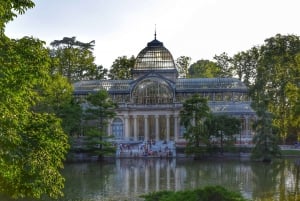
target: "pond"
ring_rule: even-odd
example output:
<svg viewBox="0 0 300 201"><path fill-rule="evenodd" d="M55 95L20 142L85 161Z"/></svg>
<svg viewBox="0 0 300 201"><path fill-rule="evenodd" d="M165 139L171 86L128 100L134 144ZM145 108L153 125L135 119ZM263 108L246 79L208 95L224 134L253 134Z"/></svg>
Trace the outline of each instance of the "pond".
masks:
<svg viewBox="0 0 300 201"><path fill-rule="evenodd" d="M78 201L127 200L134 201L143 200L138 196L146 193L161 190L173 190L192 189L209 185L220 185L230 190L241 192L243 196L252 200L299 200L300 182L300 167L295 164L295 159L288 159L280 163L267 164L236 160L213 160L197 161L186 159L120 159L107 163L80 163L66 164L63 173L66 179L65 190L64 188L65 197L58 200L62 201ZM0 200L11 201L0 197Z"/></svg>

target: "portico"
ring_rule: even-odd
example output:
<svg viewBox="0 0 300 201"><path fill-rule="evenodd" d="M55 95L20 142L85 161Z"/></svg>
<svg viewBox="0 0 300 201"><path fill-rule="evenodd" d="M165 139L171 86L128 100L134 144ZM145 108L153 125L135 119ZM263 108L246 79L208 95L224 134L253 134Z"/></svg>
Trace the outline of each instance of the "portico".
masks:
<svg viewBox="0 0 300 201"><path fill-rule="evenodd" d="M109 128L111 128L109 131L110 134L113 134L112 130L118 130L113 127L120 126L119 124L115 124L115 119L120 119L124 122L124 127L125 129L123 135L119 136L119 138L130 140L138 141L157 140L155 141L162 140L168 140L166 141L174 140L178 140L182 135L180 131L179 113L174 111L139 111L137 112L131 112L119 113L116 118L110 122Z"/></svg>

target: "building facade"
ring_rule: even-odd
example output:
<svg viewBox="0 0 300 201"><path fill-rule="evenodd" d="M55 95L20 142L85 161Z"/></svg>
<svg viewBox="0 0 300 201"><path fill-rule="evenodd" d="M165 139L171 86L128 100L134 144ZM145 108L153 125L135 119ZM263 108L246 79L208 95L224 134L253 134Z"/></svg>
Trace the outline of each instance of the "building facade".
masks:
<svg viewBox="0 0 300 201"><path fill-rule="evenodd" d="M180 112L183 102L194 94L197 94L208 99L208 103L210 108L213 113L225 114L239 118L242 120L241 132L236 134L236 142L244 144L251 143L253 132L250 125L255 121L255 113L250 106L251 101L248 95L248 89L242 82L234 78L178 78L178 74L173 57L169 50L159 41L155 38L153 41L149 42L145 48L140 51L136 58L136 62L132 74L133 79L129 80L103 80L81 81L74 84L75 96L80 97L99 90L107 90L110 96L118 105L117 114L115 118L110 121L107 132L117 140L143 141L150 140L154 140L179 141L183 139L184 128L180 124Z"/></svg>

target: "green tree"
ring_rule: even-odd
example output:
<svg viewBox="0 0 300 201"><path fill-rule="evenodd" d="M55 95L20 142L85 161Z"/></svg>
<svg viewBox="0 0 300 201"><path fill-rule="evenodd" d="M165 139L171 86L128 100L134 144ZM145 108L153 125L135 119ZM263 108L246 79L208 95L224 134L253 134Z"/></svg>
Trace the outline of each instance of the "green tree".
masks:
<svg viewBox="0 0 300 201"><path fill-rule="evenodd" d="M189 76L189 70L188 72L190 65L191 61L191 57L185 56L180 56L180 57L176 59L176 66L178 70L179 74L180 77L184 78L188 78Z"/></svg>
<svg viewBox="0 0 300 201"><path fill-rule="evenodd" d="M108 77L111 79L117 80L120 79L131 79L132 77L131 71L133 70L135 64L135 60L136 60L134 56L132 56L129 58L126 57L128 56L121 56L123 57L119 57L114 61L112 66L110 70L109 71Z"/></svg>
<svg viewBox="0 0 300 201"><path fill-rule="evenodd" d="M234 75L238 77L240 79L239 80L243 81L246 86L251 87L251 86L254 82L256 78L256 71L258 63L259 55L259 49L258 47L254 47L249 50L240 52L234 55L231 61L233 66Z"/></svg>
<svg viewBox="0 0 300 201"><path fill-rule="evenodd" d="M96 154L100 160L104 155L112 154L115 153L115 149L109 141L107 141L108 137L106 131L109 120L115 116L115 110L117 106L109 97L107 91L102 90L94 94L90 94L87 98L87 103L85 111L85 127L87 139L86 140L86 150L92 154Z"/></svg>
<svg viewBox="0 0 300 201"><path fill-rule="evenodd" d="M95 79L101 79L106 76L107 70L102 67L104 66L98 66L94 63L95 59L92 51L96 41L91 41L87 43L84 43L76 40L76 37L65 37L61 40L54 40L51 44L52 48L50 52L51 52L52 62L52 69L51 67L53 73L58 73L68 78L69 81L73 81Z"/></svg>
<svg viewBox="0 0 300 201"><path fill-rule="evenodd" d="M294 111L299 103L300 102L296 101L300 99L299 92L299 88L300 66L298 61L297 63L297 58L300 52L300 37L293 35L281 35L279 34L274 37L266 39L264 44L260 47L260 52L257 69L257 74L255 82L251 88L251 96L255 103L260 103L263 99L268 98L270 101L267 109L274 115L273 122L274 126L278 127L280 135L284 143L292 143L287 140L292 133L299 133L299 126L295 127L297 118L294 118L295 113Z"/></svg>
<svg viewBox="0 0 300 201"><path fill-rule="evenodd" d="M189 77L194 78L207 78L220 77L221 73L221 68L214 62L207 60L198 60L197 62L192 64L188 70L189 74Z"/></svg>
<svg viewBox="0 0 300 201"><path fill-rule="evenodd" d="M73 96L73 89L72 85L68 82L67 78L64 77L59 74L53 74L55 75L50 75L49 80L50 85L46 85L42 86L39 92L42 98L40 100L33 108L34 111L39 112L45 112L54 114L62 120L62 126L65 133L71 135L78 133L80 127L81 117L82 111L80 105L75 100Z"/></svg>
<svg viewBox="0 0 300 201"><path fill-rule="evenodd" d="M17 40L10 39L4 36L0 36L0 53L1 57L0 62L0 112L2 117L0 119L0 132L1 136L0 143L0 193L6 194L14 198L23 197L31 197L38 198L44 194L54 197L61 196L64 183L64 179L60 173L66 153L69 147L67 135L65 135L61 126L61 121L52 113L45 112L36 110L37 106L45 99L44 93L44 89L52 84L52 80L49 74L49 54L42 41L32 38L27 37Z"/></svg>
<svg viewBox="0 0 300 201"><path fill-rule="evenodd" d="M300 91L299 82L297 83L299 84L293 83L294 84L291 83L287 84L286 91L286 96L290 98L289 99L291 107L291 115L290 119L292 119L291 124L290 128L289 126L289 131L290 135L288 135L295 138L290 140L291 141L300 141ZM300 69L300 53L296 55L295 59L297 68ZM300 79L298 76L298 78L298 82Z"/></svg>
<svg viewBox="0 0 300 201"><path fill-rule="evenodd" d="M108 74L108 70L101 65L97 65L96 68L94 68L90 69L90 70L87 75L88 79L93 80L95 80L106 79L106 78Z"/></svg>
<svg viewBox="0 0 300 201"><path fill-rule="evenodd" d="M185 134L184 132L184 137L187 141L186 152L189 154L195 154L196 157L200 156L203 151L203 145L207 145L209 143L209 139L207 127L205 123L206 118L208 118L210 111L209 107L207 103L207 99L203 98L197 94L194 95L183 103L183 107L180 113L180 122L186 129Z"/></svg>
<svg viewBox="0 0 300 201"><path fill-rule="evenodd" d="M35 111L41 111L58 114L60 110L63 106L67 104L71 101L73 93L73 88L66 78L58 74L52 75L51 76L49 71L49 82L53 83L50 85L45 85L41 86L41 88L39 92L42 97L42 98L39 102L35 107Z"/></svg>
<svg viewBox="0 0 300 201"><path fill-rule="evenodd" d="M3 36L4 34L5 25L10 21L11 21L19 14L24 14L26 10L34 7L35 5L33 1L29 0L21 0L23 1L17 0L6 0L0 2L0 35Z"/></svg>
<svg viewBox="0 0 300 201"><path fill-rule="evenodd" d="M251 157L256 160L260 160L263 161L268 162L272 160L281 156L280 148L278 145L278 138L276 134L276 132L274 132L274 128L272 125L272 120L271 113L267 112L269 102L266 98L266 100L261 101L258 107L257 113L258 119L254 125L255 131L256 129L256 134L253 139L253 143L255 144L254 148L253 148Z"/></svg>
<svg viewBox="0 0 300 201"><path fill-rule="evenodd" d="M228 54L224 52L225 53L223 53L219 55L215 55L214 58L216 61L217 66L221 69L221 71L219 75L219 77L233 77L233 71L232 62L232 58L228 56Z"/></svg>
<svg viewBox="0 0 300 201"><path fill-rule="evenodd" d="M62 119L62 127L65 133L69 135L70 136L74 136L74 135L78 136L80 133L81 124L82 116L82 109L79 103L72 99L72 100L64 105L63 106L56 115L60 118Z"/></svg>
<svg viewBox="0 0 300 201"><path fill-rule="evenodd" d="M240 120L235 117L233 117L223 114L217 115L219 114L212 114L209 119L208 118L206 122L208 129L209 134L210 132L210 136L214 138L214 140L220 143L221 153L223 153L224 144L228 145L232 145L235 139L234 140L234 135L240 132Z"/></svg>

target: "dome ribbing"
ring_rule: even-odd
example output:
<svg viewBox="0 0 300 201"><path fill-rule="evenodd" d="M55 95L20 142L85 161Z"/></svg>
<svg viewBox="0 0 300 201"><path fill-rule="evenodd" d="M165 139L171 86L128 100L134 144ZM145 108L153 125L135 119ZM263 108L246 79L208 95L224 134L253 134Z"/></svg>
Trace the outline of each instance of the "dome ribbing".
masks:
<svg viewBox="0 0 300 201"><path fill-rule="evenodd" d="M175 63L171 54L168 49L164 47L163 43L155 39L153 41L149 42L145 48L139 53L136 59L135 68L133 69L138 70L160 70L171 69L175 69Z"/></svg>

